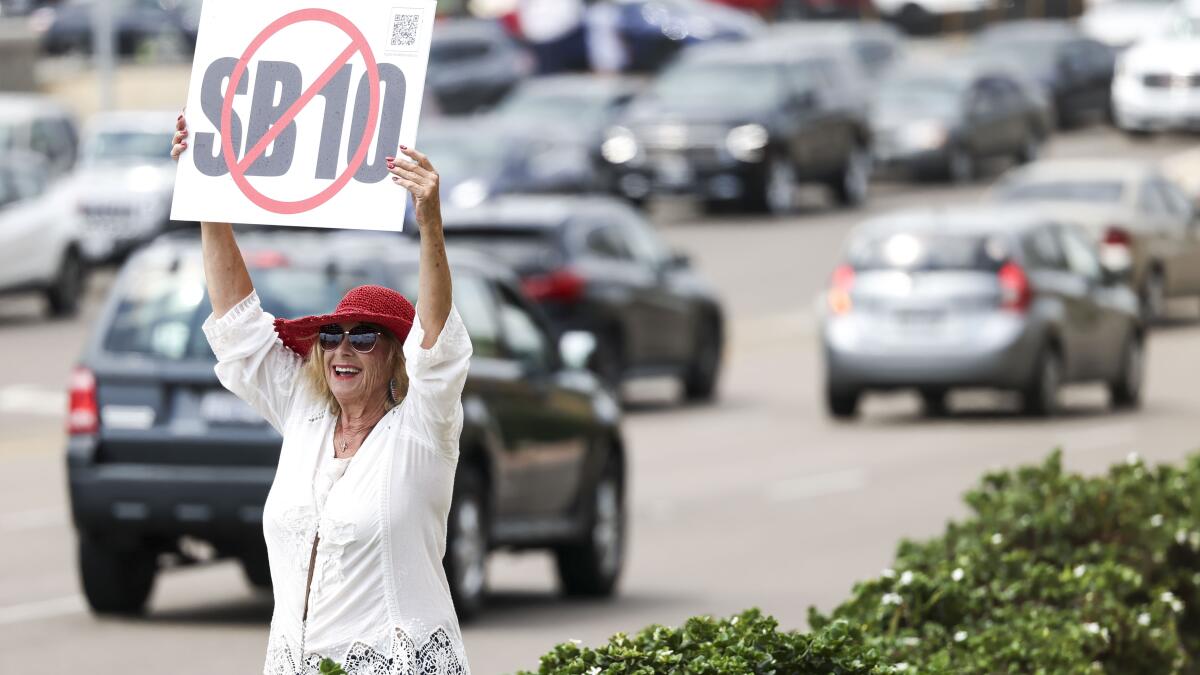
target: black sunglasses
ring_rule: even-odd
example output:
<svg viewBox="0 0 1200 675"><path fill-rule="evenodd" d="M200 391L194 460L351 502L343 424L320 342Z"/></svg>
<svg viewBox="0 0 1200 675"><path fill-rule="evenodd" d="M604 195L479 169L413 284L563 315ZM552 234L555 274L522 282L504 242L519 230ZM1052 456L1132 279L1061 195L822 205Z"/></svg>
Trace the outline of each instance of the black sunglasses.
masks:
<svg viewBox="0 0 1200 675"><path fill-rule="evenodd" d="M336 350L341 344L345 336L349 336L350 346L358 353L368 353L372 351L378 342L381 333L380 329L369 325L361 325L345 331L340 325L331 324L320 327L318 338L322 350L331 351Z"/></svg>

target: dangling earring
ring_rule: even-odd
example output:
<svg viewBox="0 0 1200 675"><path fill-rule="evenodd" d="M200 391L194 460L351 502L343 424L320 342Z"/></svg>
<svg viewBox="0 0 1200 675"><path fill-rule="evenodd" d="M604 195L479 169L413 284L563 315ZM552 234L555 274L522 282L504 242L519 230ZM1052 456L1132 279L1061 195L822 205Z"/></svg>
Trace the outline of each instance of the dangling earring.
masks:
<svg viewBox="0 0 1200 675"><path fill-rule="evenodd" d="M400 401L397 379L393 377L389 383L389 397L393 406L398 405Z"/></svg>

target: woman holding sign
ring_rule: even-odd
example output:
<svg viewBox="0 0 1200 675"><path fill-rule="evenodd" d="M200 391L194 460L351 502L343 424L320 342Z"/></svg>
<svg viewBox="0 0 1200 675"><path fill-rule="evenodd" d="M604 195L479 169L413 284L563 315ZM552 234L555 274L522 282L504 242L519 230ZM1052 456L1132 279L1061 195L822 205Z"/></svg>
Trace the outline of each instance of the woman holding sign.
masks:
<svg viewBox="0 0 1200 675"><path fill-rule="evenodd" d="M377 286L361 286L346 293L332 314L286 320L264 313L229 224L201 223L204 265L213 312L202 327L218 360L215 370L223 385L258 411L283 437L279 465L262 514L275 600L264 674L316 673L322 657L340 661L347 672L427 675L468 674L464 648L442 561L463 415L461 401L472 345L451 298L451 279L442 232L437 173L425 155L402 146L399 151L411 161L387 158L393 182L411 192L420 231L419 305L415 307L397 291ZM188 149L186 120L180 115L171 156L177 158Z"/></svg>

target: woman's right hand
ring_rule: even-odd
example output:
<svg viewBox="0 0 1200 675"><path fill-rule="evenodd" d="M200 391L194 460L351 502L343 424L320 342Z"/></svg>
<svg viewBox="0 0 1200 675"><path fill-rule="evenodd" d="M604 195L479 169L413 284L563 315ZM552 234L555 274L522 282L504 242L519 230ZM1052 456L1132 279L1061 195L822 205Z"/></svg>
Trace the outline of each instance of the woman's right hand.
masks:
<svg viewBox="0 0 1200 675"><path fill-rule="evenodd" d="M173 160L178 160L180 156L188 146L187 140L188 134L185 116L182 112L177 119L176 127L176 131L173 138L173 145L170 153Z"/></svg>

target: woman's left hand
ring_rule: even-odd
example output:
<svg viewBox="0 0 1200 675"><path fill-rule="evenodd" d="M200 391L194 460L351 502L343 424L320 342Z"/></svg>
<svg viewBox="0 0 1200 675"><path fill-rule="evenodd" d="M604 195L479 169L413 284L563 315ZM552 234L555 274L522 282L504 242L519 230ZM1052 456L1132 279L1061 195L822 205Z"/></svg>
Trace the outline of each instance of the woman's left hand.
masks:
<svg viewBox="0 0 1200 675"><path fill-rule="evenodd" d="M414 161L408 162L392 157L387 158L389 172L393 174L393 182L406 188L413 197L416 220L419 226L440 225L441 219L439 189L439 176L427 156L416 150L400 146L400 152Z"/></svg>

